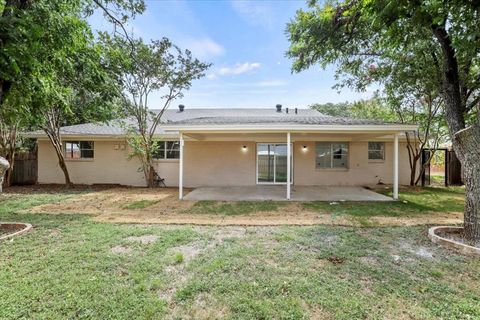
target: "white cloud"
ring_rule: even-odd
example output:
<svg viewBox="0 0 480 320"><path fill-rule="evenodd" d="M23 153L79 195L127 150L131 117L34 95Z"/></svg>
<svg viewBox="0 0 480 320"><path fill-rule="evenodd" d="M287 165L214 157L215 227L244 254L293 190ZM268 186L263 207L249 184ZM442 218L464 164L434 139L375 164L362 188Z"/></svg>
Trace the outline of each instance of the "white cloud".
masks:
<svg viewBox="0 0 480 320"><path fill-rule="evenodd" d="M257 62L252 62L254 63L245 62L247 63L237 63L235 66L231 67L223 67L218 70L218 74L223 76L226 75L237 75L249 72L250 71L260 68L261 64Z"/></svg>
<svg viewBox="0 0 480 320"><path fill-rule="evenodd" d="M183 42L183 46L191 51L195 57L202 58L208 58L214 56L219 56L225 54L225 49L221 45L217 43L213 40L207 37L197 39L189 39Z"/></svg>
<svg viewBox="0 0 480 320"><path fill-rule="evenodd" d="M269 28L270 30L273 26L274 18L273 9L270 3L263 2L259 1L237 0L232 0L231 4L234 10L248 23L252 25L257 25Z"/></svg>
<svg viewBox="0 0 480 320"><path fill-rule="evenodd" d="M255 86L260 87L278 87L287 85L287 82L283 80L279 80L279 79L277 80L271 80L261 81L256 83Z"/></svg>
<svg viewBox="0 0 480 320"><path fill-rule="evenodd" d="M211 74L207 74L206 77L207 79L211 80L215 80L217 77L218 76L214 73L209 73Z"/></svg>

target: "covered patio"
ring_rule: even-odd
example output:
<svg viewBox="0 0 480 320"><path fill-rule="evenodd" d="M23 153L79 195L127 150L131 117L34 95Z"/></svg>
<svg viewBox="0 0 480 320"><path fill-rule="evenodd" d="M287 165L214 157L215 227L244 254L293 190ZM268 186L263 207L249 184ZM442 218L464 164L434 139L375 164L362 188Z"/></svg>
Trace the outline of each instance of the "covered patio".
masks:
<svg viewBox="0 0 480 320"><path fill-rule="evenodd" d="M362 188L363 185L387 184L392 186L392 198L398 200L400 162L399 139L402 133L418 129L415 125L410 125L364 120L336 118L323 115L313 110L300 110L290 113L279 105L276 111L262 110L236 116L223 115L168 122L163 127L164 131L179 133L179 172L178 177L179 199L192 200L286 200L309 201L383 201L392 199ZM408 164L407 150L403 150L402 163L404 170ZM195 189L187 195L184 194L184 187ZM376 147L370 148L370 143L376 143ZM372 151L376 157L369 158Z"/></svg>
<svg viewBox="0 0 480 320"><path fill-rule="evenodd" d="M241 186L219 187L203 187L197 188L185 195L183 199L197 201L205 200L222 201L280 201L287 200L285 196L285 186L271 185L257 185L255 186ZM384 195L377 193L362 187L318 186L292 186L290 200L295 201L388 201L392 201L393 199Z"/></svg>

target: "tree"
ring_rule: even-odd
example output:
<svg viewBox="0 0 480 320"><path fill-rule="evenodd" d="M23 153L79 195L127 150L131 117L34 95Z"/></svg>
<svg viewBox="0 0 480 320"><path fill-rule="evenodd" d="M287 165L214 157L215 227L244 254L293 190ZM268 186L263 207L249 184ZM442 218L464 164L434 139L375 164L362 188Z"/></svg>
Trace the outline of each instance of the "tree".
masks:
<svg viewBox="0 0 480 320"><path fill-rule="evenodd" d="M40 74L41 84L34 86L35 96L32 97L32 103L38 111L37 124L47 135L54 148L61 168L65 177L65 182L68 187L72 184L65 161L60 129L62 126L88 122L104 122L113 118L116 111L119 94L121 90L120 83L103 62L103 48L97 44L93 43L93 35L85 37L74 37L75 41L69 44L64 44L69 52L57 60L58 64L54 63L45 66ZM84 34L89 30L77 30ZM46 59L51 58L47 52Z"/></svg>
<svg viewBox="0 0 480 320"><path fill-rule="evenodd" d="M336 117L345 117L359 119L367 119L389 121L397 121L399 120L398 116L391 105L383 98L376 94L370 99L356 101L352 103L347 102L341 103L314 104L309 107L324 114Z"/></svg>
<svg viewBox="0 0 480 320"><path fill-rule="evenodd" d="M11 108L4 108L0 110L0 157L4 158L10 165L9 166L5 173L3 182L3 186L7 187L11 185L11 181L15 162L15 154L17 147L17 133L19 129L25 124L26 115L21 112L15 112ZM10 102L8 105L11 106Z"/></svg>
<svg viewBox="0 0 480 320"><path fill-rule="evenodd" d="M72 42L71 36L76 36L79 42L84 38L90 41L91 31L86 26L86 18L96 10L100 10L104 14L105 18L115 26L115 32L120 33L128 39L124 26L129 18L144 11L145 7L143 0L53 0L46 1L30 0L0 0L0 113L6 108L5 102L16 87L24 86L28 89L39 87L47 88L47 84L40 81L39 77L45 70L45 64L49 64L50 60L45 60L45 51L49 53L54 62L59 62L57 58L63 55L70 59L68 48L64 44ZM37 104L29 105L31 115L40 115L41 113L36 110ZM56 63L57 68L67 67L73 61L66 58L63 65ZM73 31L81 29L86 30L85 36ZM56 89L50 85L51 94ZM14 104L13 108L22 108ZM16 130L9 130L10 134Z"/></svg>
<svg viewBox="0 0 480 320"><path fill-rule="evenodd" d="M45 34L59 41L55 44L49 43L51 50L55 50L58 46L62 47L62 39L63 33L56 33L57 29L48 18L52 14L61 14L75 6L82 14L81 19L83 21L97 10L101 11L107 20L115 26L115 33L120 33L125 37L129 37L124 27L129 18L141 13L145 10L144 0L51 0L47 1L29 0L0 0L0 109L6 97L11 90L14 83L22 77L32 77L35 72L35 66L39 64L37 50L45 46Z"/></svg>
<svg viewBox="0 0 480 320"><path fill-rule="evenodd" d="M433 90L427 88L424 82L418 87L413 84L409 84L407 80L395 86L393 91L387 86L386 90L388 93L388 102L391 107L393 112L397 115L398 121L402 123L414 123L419 125L419 130L411 132L405 132L410 169L410 186L418 185L423 175L425 170L430 164L440 143L446 141L448 134L443 115L443 99ZM429 157L423 160L422 166L422 149L429 149Z"/></svg>
<svg viewBox="0 0 480 320"><path fill-rule="evenodd" d="M117 48L117 56L120 67L123 71L123 93L125 101L125 114L128 118L133 119L133 124L126 124L129 133L128 142L132 150L132 156L136 156L141 162L141 167L148 187L153 187L155 174L154 165L154 154L157 148L157 142L155 135L164 113L175 99L182 97L185 90L190 88L193 80L201 78L210 65L193 58L191 52L187 50L183 51L166 39L152 41L148 45L141 39L134 40L130 43L124 39L116 37L112 39L105 37L105 41L114 44ZM154 91L162 93L160 110L155 111L150 110L149 96Z"/></svg>
<svg viewBox="0 0 480 320"><path fill-rule="evenodd" d="M352 117L352 115L350 111L351 105L352 104L348 102L334 103L328 102L330 103L319 104L319 103L308 106L312 109L314 109L323 114L336 117Z"/></svg>
<svg viewBox="0 0 480 320"><path fill-rule="evenodd" d="M419 130L412 132L405 132L410 169L410 186L418 185L426 168L435 154L435 150L438 146L440 142L445 141L445 128L444 121L441 115L442 107L441 99L437 97L434 99L432 94L426 94L425 98L418 98L414 93L403 91L401 95L396 93L388 92L386 98L381 98L377 93L373 98L366 100L360 100L353 103L347 103L331 104L333 103L311 105L311 108L328 115L361 119L369 119L405 123L419 123ZM422 148L433 149L429 157L421 166Z"/></svg>
<svg viewBox="0 0 480 320"><path fill-rule="evenodd" d="M479 116L480 86L479 75L480 35L478 25L480 14L480 3L475 1L420 1L396 0L380 1L352 0L329 2L322 6L312 0L308 11L299 10L294 20L289 24L287 31L291 44L287 55L295 59L293 69L298 72L318 63L324 66L334 63L338 66L338 75L345 75L344 84L360 89L375 81L386 84L394 84L390 76L403 69L417 70L410 75L404 74L404 79L409 83L432 83L443 101L445 118L454 150L463 167L466 192L464 219L464 237L469 244L476 245L480 244L480 151L478 147L480 143L480 120Z"/></svg>

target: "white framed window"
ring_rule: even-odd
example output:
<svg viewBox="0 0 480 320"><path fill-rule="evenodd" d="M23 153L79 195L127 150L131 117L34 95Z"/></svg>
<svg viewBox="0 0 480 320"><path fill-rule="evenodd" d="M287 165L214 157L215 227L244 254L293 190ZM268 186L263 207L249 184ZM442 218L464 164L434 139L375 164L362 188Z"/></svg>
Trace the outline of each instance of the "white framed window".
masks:
<svg viewBox="0 0 480 320"><path fill-rule="evenodd" d="M348 168L348 152L349 146L347 142L316 142L316 168L320 169L327 168Z"/></svg>
<svg viewBox="0 0 480 320"><path fill-rule="evenodd" d="M368 159L371 160L385 160L385 143L383 142L368 142Z"/></svg>
<svg viewBox="0 0 480 320"><path fill-rule="evenodd" d="M179 141L159 141L157 144L157 148L154 154L154 158L158 160L173 159L179 159L180 153L180 145Z"/></svg>
<svg viewBox="0 0 480 320"><path fill-rule="evenodd" d="M65 159L94 159L94 141L63 141Z"/></svg>

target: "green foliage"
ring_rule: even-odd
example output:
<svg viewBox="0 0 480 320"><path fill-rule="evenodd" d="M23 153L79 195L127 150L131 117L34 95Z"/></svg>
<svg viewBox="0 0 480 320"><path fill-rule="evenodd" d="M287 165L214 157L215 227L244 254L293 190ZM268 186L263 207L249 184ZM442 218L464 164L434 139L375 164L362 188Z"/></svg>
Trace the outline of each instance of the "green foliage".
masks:
<svg viewBox="0 0 480 320"><path fill-rule="evenodd" d="M388 104L388 101L377 96L368 100L362 100L351 103L346 102L334 104L335 103L319 104L310 105L310 107L324 114L337 117L345 117L359 119L368 119L388 121L399 121L397 115L391 105Z"/></svg>
<svg viewBox="0 0 480 320"><path fill-rule="evenodd" d="M173 260L175 265L176 264L180 264L184 262L184 255L180 252L176 252L174 255Z"/></svg>
<svg viewBox="0 0 480 320"><path fill-rule="evenodd" d="M347 102L343 102L345 103L331 103L319 104L319 103L311 105L309 107L318 111L323 114L332 116L337 117L352 117L350 110L351 104Z"/></svg>
<svg viewBox="0 0 480 320"><path fill-rule="evenodd" d="M49 92L51 97L60 98L69 92L55 88L51 85L58 73L70 73L77 63L76 59L80 57L85 61L85 57L77 51L79 45L92 36L86 20L97 8L106 16L108 20L116 25L126 22L129 17L142 12L145 8L143 0L74 0L68 1L58 0L42 1L12 0L3 0L0 9L0 109L5 100L15 88L33 92L28 95L24 92L16 97L29 99L36 89ZM87 70L92 66L86 63L83 67ZM24 111L22 107L18 105L17 112ZM36 106L27 106L35 111ZM93 56L91 61L96 62ZM94 73L96 70L88 70Z"/></svg>
<svg viewBox="0 0 480 320"><path fill-rule="evenodd" d="M156 149L157 141L155 137L158 126L162 119L162 115L175 99L183 97L184 91L189 90L193 81L204 76L204 71L211 66L194 58L189 50L181 50L166 38L145 43L142 39L127 40L119 37L111 37L106 34L101 34L102 41L111 49L109 55L111 59L111 65L116 65L119 69L123 88L124 108L123 112L129 120L124 124L130 134L127 140L132 150L131 155L139 158L142 164L141 170L143 171L148 186L153 186L153 160ZM149 95L153 92L160 92L162 101L159 109L152 111L149 104Z"/></svg>
<svg viewBox="0 0 480 320"><path fill-rule="evenodd" d="M10 132L14 133L16 128L29 130L40 128L45 131L55 150L67 184L71 184L67 168L64 161L59 127L74 124L110 120L116 115L121 89L117 70L106 63L111 60L106 56L108 52L104 46L96 40L87 19L94 9L100 9L112 23L121 25L128 19L127 10L133 15L144 10L143 0L74 0L70 1L56 0L46 1L6 0L5 7L0 8L0 112L2 121L1 126L10 126ZM11 135L10 144L14 145L15 137ZM114 14L123 14L118 20Z"/></svg>
<svg viewBox="0 0 480 320"><path fill-rule="evenodd" d="M440 143L452 140L460 159L464 152L457 148L452 135L479 120L477 116L480 99L480 61L478 57L480 37L477 25L480 7L468 1L447 2L433 1L428 2L360 0L331 1L324 3L309 0L309 10L298 10L295 19L287 25L287 34L291 43L287 55L294 59L292 70L299 72L317 64L323 67L332 64L337 67L337 87L347 86L359 90L364 90L373 83L381 85L388 104L398 122L419 124L419 132L407 133L409 154L412 171L410 184L415 185L419 180L424 168L417 169L422 148L436 148ZM472 156L476 156L476 150L468 150Z"/></svg>
<svg viewBox="0 0 480 320"><path fill-rule="evenodd" d="M372 83L383 84L388 97L405 105L413 99L420 103L424 99L437 100L445 94L442 87L445 47L440 41L439 34L444 29L458 60L460 76L460 86L466 90L464 103L475 102L478 97L480 68L478 53L480 34L477 26L478 22L479 7L468 1L445 2L439 1L416 2L406 1L331 1L324 3L314 0L309 2L309 10L298 10L294 20L287 25L287 32L291 45L286 55L294 59L293 70L299 72L319 63L323 67L332 64L337 65L338 86L347 86L362 90ZM460 110L466 107L458 106Z"/></svg>

